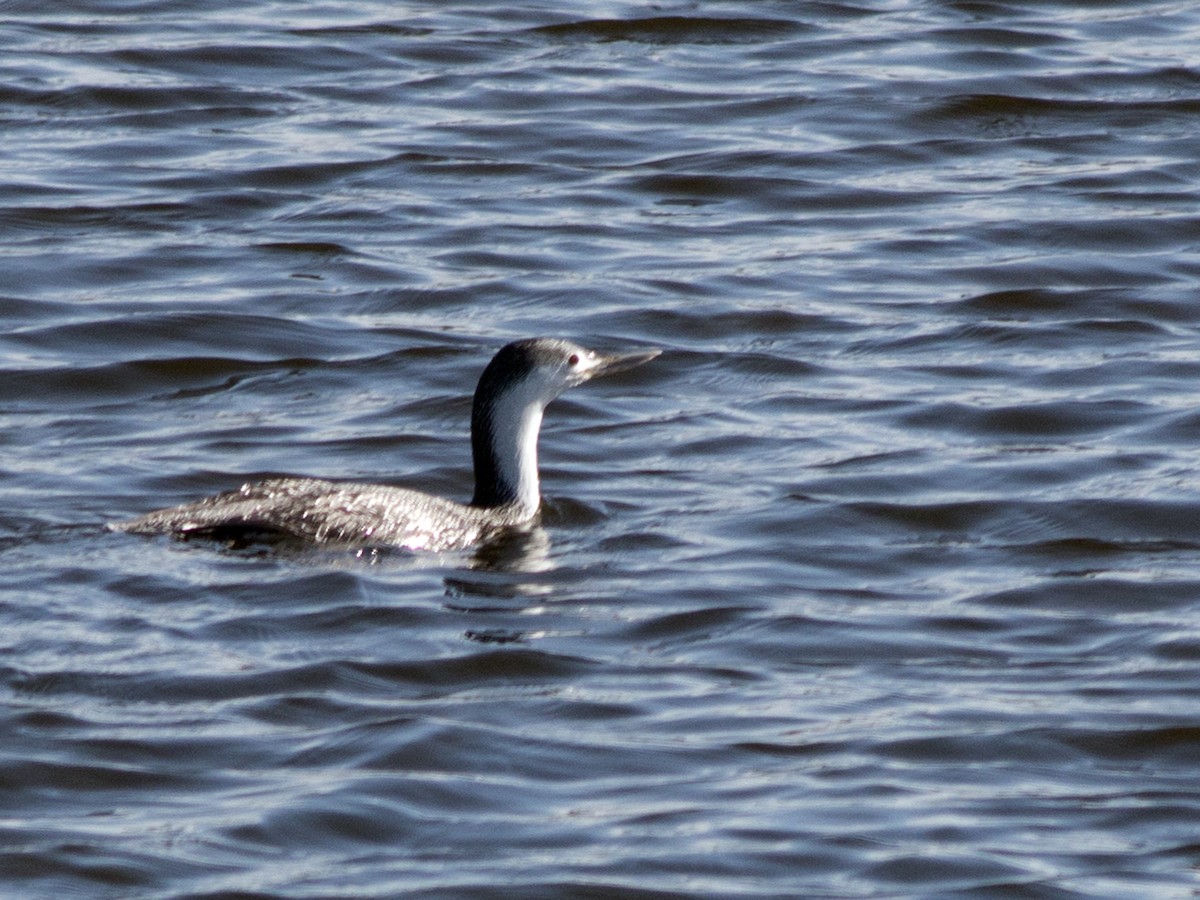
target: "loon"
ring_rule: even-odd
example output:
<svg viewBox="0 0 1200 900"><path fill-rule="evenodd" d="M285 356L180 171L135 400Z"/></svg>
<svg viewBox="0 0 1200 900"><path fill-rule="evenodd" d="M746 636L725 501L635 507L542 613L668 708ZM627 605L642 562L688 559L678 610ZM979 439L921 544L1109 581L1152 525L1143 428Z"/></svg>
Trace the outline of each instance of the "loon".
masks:
<svg viewBox="0 0 1200 900"><path fill-rule="evenodd" d="M409 489L379 484L339 482L300 477L282 477L247 483L241 488L108 525L113 531L208 538L240 546L252 541L292 541L326 546L403 548L410 550L442 551L466 548L504 530L533 522L541 504L536 446L544 408L563 391L599 375L622 371L656 358L660 350L604 355L558 338L534 338L512 342L499 350L482 374L474 395L471 428L475 484L474 498L467 504Z"/></svg>

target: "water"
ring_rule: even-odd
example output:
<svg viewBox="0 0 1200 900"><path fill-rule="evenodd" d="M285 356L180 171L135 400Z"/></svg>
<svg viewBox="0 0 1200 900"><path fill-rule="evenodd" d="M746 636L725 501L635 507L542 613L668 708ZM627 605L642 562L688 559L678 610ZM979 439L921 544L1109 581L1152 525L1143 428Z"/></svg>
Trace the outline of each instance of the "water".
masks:
<svg viewBox="0 0 1200 900"><path fill-rule="evenodd" d="M0 632L3 685L0 893L16 897L1192 897L1200 887L1200 482L1197 466L1200 305L1200 15L1191 3L940 2L628 4L146 3L3 4L0 64ZM469 497L468 393L491 353L508 339L560 333L606 348L662 346L655 363L571 393L550 408L542 441L545 527L522 542L454 556L237 551L106 533L101 523L278 473L396 482Z"/></svg>

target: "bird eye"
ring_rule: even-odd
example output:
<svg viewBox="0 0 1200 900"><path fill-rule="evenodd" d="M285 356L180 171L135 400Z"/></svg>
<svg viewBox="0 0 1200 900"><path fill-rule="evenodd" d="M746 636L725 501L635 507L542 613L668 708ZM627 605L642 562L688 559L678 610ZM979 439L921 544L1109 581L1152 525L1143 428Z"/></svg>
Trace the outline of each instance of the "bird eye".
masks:
<svg viewBox="0 0 1200 900"><path fill-rule="evenodd" d="M568 361L569 366L573 368L579 365L580 361L580 357L576 354L571 354Z"/></svg>

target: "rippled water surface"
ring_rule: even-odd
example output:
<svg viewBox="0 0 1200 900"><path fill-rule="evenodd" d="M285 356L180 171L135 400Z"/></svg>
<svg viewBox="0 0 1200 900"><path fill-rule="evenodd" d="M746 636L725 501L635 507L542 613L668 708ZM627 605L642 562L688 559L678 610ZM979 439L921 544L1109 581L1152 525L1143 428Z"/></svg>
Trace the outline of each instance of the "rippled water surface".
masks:
<svg viewBox="0 0 1200 900"><path fill-rule="evenodd" d="M1191 2L540 3L16 2L0 4L0 678L0 894L17 897L1191 897L1200 887L1200 205L1200 13ZM414 484L464 499L470 494L469 391L497 346L531 334L563 334L602 348L663 347L653 364L573 392L550 407L542 441L543 526L521 540L457 555L239 550L105 532L103 523L278 473Z"/></svg>

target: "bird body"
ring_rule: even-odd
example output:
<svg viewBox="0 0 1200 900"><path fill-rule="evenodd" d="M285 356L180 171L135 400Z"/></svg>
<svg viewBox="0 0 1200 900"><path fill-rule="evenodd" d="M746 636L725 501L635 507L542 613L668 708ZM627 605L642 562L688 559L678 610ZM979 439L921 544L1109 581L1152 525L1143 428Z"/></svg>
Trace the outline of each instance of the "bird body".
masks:
<svg viewBox="0 0 1200 900"><path fill-rule="evenodd" d="M387 546L436 551L469 547L500 531L533 521L541 502L537 460L537 440L545 406L566 389L601 374L631 368L657 356L658 351L605 356L560 339L540 338L514 342L501 349L485 370L475 391L471 427L476 492L469 505L412 489L386 485L291 477L266 479L184 505L163 509L109 526L115 530L144 534L171 534L181 538L204 537L239 544L254 540L288 540L327 546Z"/></svg>
<svg viewBox="0 0 1200 900"><path fill-rule="evenodd" d="M504 527L518 525L532 518L521 509L482 509L416 490L387 485L286 477L247 483L236 489L181 506L157 511L117 525L120 530L141 533L171 533L181 537L205 537L237 543L284 538L324 545L361 546L395 546L413 550L436 550L467 546Z"/></svg>

